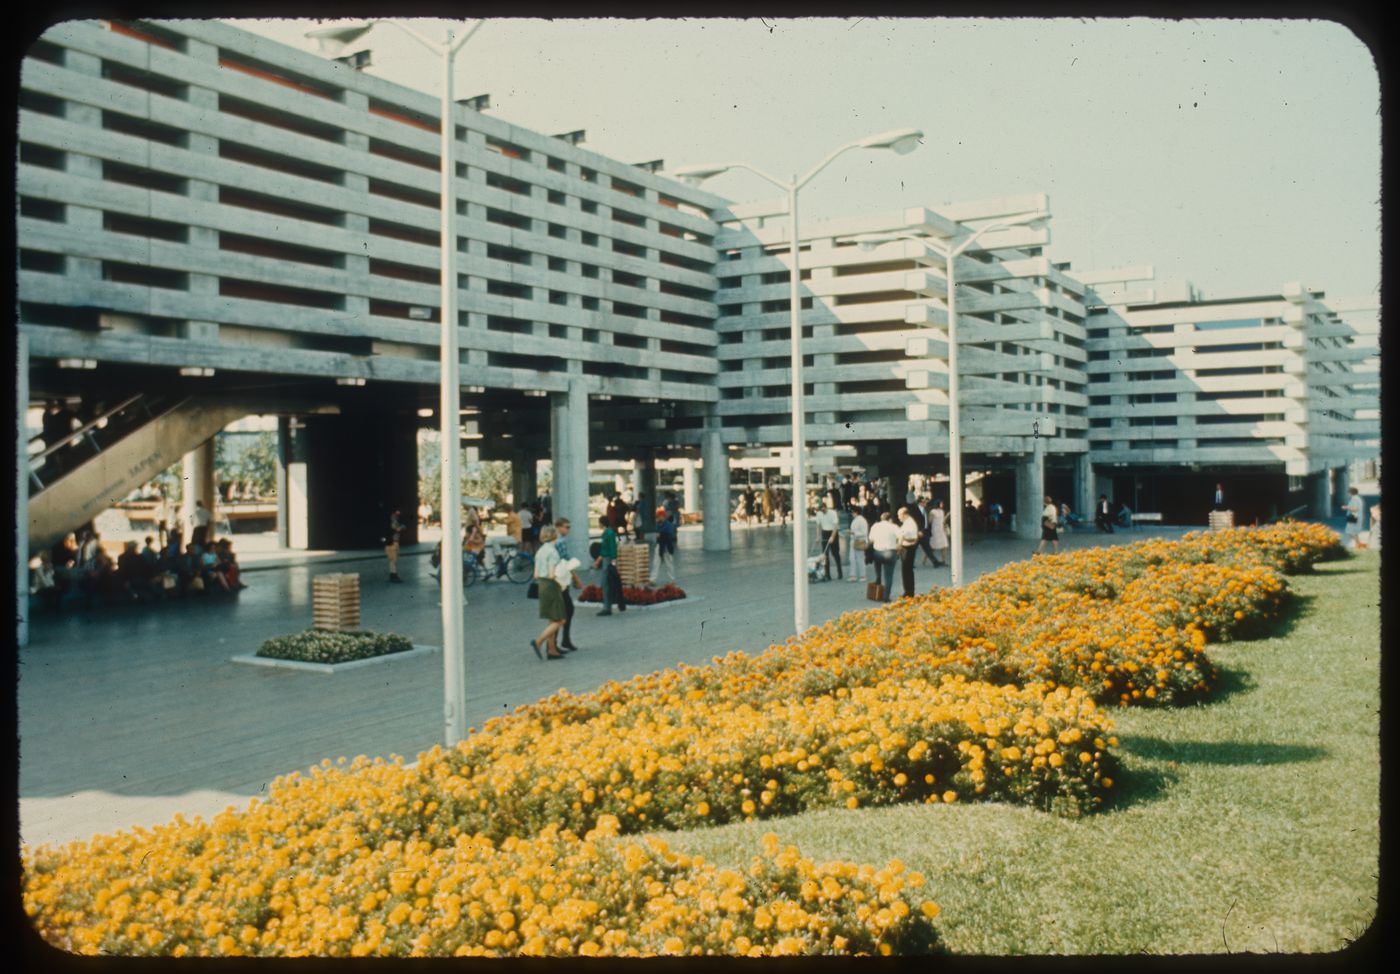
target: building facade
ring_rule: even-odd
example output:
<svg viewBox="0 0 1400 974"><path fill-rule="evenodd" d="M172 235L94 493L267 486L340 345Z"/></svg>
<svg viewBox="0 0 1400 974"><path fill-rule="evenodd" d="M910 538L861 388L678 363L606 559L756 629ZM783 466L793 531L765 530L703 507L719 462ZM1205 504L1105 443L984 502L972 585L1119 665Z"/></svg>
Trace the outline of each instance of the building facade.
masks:
<svg viewBox="0 0 1400 974"><path fill-rule="evenodd" d="M1190 285L1155 283L1150 269L1135 268L1080 274L1088 285L1089 450L1103 490L1138 510L1161 511L1169 523L1196 523L1209 508L1218 482L1239 518L1261 520L1289 513L1333 514L1346 490L1351 463L1376 455L1379 446L1378 391L1374 341L1327 303L1325 293L1291 282L1272 295L1205 300Z"/></svg>
<svg viewBox="0 0 1400 974"><path fill-rule="evenodd" d="M284 531L310 547L373 546L388 508L416 509L413 431L438 424L440 215L439 100L215 21L69 21L48 30L23 59L18 105L17 326L26 385L19 406L80 399L85 423L109 436L136 412L167 424L145 447L98 443L112 462L65 498L52 493L66 481L21 447L33 540L185 454L199 496L208 477L208 438L229 409L280 415ZM488 115L470 98L455 107L452 195L464 436L481 458L513 461L519 494L532 495L536 461L552 460L556 511L586 519L589 461L634 464L638 494L654 494L656 465L699 472L707 547L728 547L729 462L780 468L791 447L787 220L781 206L735 203L664 175L662 163L627 164L580 146L583 133L539 134ZM1119 479L1205 469L1309 479L1372 449L1376 390L1357 375L1360 353L1320 292L1297 288L1269 298L1185 303L1134 293L1132 279L1075 275L1043 253L1050 234L1044 222L989 232L955 259L963 447L974 493L1012 510L1035 510L1044 491L1085 510L1100 486L1127 498ZM1010 216L1049 212L1043 195L805 222L800 247L806 430L816 473L857 468L902 482L909 475L946 476L949 443L947 247ZM1134 486L1133 507L1152 509Z"/></svg>

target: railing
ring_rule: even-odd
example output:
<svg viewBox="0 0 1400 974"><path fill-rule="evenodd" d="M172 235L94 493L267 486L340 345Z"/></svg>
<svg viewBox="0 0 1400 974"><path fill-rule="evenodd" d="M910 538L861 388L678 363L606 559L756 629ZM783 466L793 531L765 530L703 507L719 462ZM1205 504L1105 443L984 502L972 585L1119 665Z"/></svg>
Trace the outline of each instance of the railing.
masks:
<svg viewBox="0 0 1400 974"><path fill-rule="evenodd" d="M139 394L123 401L30 458L29 478L36 492L40 491L77 467L76 458L67 452L85 443L91 448L90 459L146 422L153 421L162 411L163 399ZM113 419L133 407L140 407L128 420L120 423L112 423Z"/></svg>

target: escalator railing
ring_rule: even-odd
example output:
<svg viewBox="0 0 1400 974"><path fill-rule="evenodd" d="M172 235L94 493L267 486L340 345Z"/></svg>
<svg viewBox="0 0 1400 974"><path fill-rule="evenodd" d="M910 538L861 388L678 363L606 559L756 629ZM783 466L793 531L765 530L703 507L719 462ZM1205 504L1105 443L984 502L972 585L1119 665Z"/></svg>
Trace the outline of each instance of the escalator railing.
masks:
<svg viewBox="0 0 1400 974"><path fill-rule="evenodd" d="M134 431L181 404L170 397L139 394L123 401L29 458L29 476L32 494L41 492L58 480L108 449Z"/></svg>

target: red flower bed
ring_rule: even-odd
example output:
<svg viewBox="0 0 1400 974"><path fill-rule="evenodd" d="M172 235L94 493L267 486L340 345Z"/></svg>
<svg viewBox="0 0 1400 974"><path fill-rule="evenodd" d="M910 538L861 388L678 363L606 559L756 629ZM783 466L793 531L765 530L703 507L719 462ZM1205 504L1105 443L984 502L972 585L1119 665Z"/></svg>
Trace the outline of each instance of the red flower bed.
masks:
<svg viewBox="0 0 1400 974"><path fill-rule="evenodd" d="M686 593L675 584L668 584L656 589L647 589L624 586L622 590L624 605L649 605L686 598ZM576 601L580 603L601 603L604 597L600 585L590 584L581 590Z"/></svg>

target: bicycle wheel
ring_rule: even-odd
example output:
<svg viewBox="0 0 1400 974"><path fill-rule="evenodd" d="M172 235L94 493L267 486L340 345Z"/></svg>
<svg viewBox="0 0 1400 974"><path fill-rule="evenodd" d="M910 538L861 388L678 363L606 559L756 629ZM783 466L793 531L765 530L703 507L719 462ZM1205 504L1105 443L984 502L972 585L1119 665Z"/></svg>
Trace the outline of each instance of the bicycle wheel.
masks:
<svg viewBox="0 0 1400 974"><path fill-rule="evenodd" d="M478 565L474 559L470 559L464 562L463 569L463 587L470 587L478 578L480 571Z"/></svg>
<svg viewBox="0 0 1400 974"><path fill-rule="evenodd" d="M534 576L534 559L529 555L522 552L517 552L508 559L506 566L506 574L512 582L519 584L527 582Z"/></svg>

